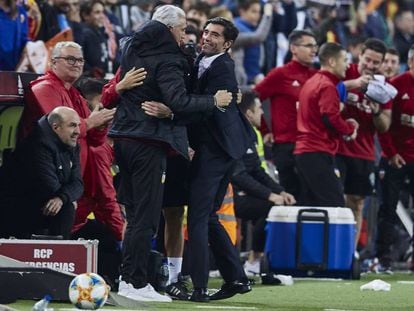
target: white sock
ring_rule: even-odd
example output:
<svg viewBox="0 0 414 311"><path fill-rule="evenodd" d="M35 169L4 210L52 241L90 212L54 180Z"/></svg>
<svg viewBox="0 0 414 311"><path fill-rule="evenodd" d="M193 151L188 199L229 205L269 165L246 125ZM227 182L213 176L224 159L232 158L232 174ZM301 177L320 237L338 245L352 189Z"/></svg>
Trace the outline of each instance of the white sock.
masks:
<svg viewBox="0 0 414 311"><path fill-rule="evenodd" d="M181 257L168 257L168 263L169 277L168 284L174 283L178 281L178 275L181 271L182 266L182 262L183 258Z"/></svg>

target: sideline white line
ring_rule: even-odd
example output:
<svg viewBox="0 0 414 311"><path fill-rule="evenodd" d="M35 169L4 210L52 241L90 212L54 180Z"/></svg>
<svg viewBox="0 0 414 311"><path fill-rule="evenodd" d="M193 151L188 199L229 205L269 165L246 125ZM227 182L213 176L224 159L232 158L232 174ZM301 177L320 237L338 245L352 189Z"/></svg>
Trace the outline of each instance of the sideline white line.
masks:
<svg viewBox="0 0 414 311"><path fill-rule="evenodd" d="M406 284L413 285L414 283L414 281L397 281L398 284Z"/></svg>
<svg viewBox="0 0 414 311"><path fill-rule="evenodd" d="M222 309L243 310L257 310L257 308L255 307L247 307L229 306L196 306L197 309Z"/></svg>

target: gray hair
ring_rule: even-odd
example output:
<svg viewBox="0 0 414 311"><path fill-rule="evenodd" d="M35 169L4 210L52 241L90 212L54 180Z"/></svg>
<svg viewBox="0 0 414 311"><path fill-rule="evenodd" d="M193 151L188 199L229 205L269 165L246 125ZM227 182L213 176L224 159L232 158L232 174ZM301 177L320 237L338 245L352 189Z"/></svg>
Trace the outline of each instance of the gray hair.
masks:
<svg viewBox="0 0 414 311"><path fill-rule="evenodd" d="M58 42L54 47L51 54L51 59L53 59L60 56L60 55L62 48L69 47L75 48L79 50L83 53L82 51L82 47L78 44L76 42L70 41L61 41L63 42Z"/></svg>
<svg viewBox="0 0 414 311"><path fill-rule="evenodd" d="M54 124L60 125L62 124L64 120L61 114L58 112L54 110L48 115L47 120L50 126L52 126Z"/></svg>
<svg viewBox="0 0 414 311"><path fill-rule="evenodd" d="M48 114L47 119L48 123L52 126L54 124L60 125L67 119L68 115L69 114L73 113L77 115L78 115L76 111L73 109L69 107L63 106L59 106L55 108Z"/></svg>
<svg viewBox="0 0 414 311"><path fill-rule="evenodd" d="M168 27L174 27L176 26L181 22L179 21L186 18L185 12L180 8L173 5L164 5L158 8L157 8L155 12L152 17L152 20L154 20L158 21L162 23Z"/></svg>

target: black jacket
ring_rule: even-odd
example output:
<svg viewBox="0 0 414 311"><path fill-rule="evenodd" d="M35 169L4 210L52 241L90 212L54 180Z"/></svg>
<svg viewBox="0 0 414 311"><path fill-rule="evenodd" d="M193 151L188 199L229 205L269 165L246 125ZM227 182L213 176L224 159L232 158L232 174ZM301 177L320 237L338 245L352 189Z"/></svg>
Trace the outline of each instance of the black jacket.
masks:
<svg viewBox="0 0 414 311"><path fill-rule="evenodd" d="M64 206L79 199L83 192L83 184L80 171L79 146L72 148L64 144L51 128L45 116L39 120L37 125L27 138L21 142L11 156L9 161L0 169L0 219L4 220L13 217L19 217L14 222L20 222L26 219L30 225L36 225L36 219L41 218L41 210L49 199L57 196L62 199Z"/></svg>
<svg viewBox="0 0 414 311"><path fill-rule="evenodd" d="M169 119L160 119L146 115L140 105L144 101L151 100L164 103L175 113L209 112L215 109L213 96L198 96L188 95L185 80L189 78L190 70L188 63L185 57L167 26L157 21L149 21L137 32L126 40L122 51L121 66L122 70L121 77L133 67L144 67L147 72L146 78L143 85L123 93L109 135L113 137L120 137L139 138L163 142L168 144L188 159L188 140L185 126Z"/></svg>
<svg viewBox="0 0 414 311"><path fill-rule="evenodd" d="M242 191L251 196L265 200L267 200L271 192L278 194L284 190L282 186L275 182L265 171L262 167L259 157L257 153L256 147L253 143L247 150L241 159L237 161L236 167L231 178L231 182L234 187L235 193Z"/></svg>
<svg viewBox="0 0 414 311"><path fill-rule="evenodd" d="M196 150L200 142L207 141L213 139L232 159L240 159L254 140L255 134L250 125L240 110L236 102L238 87L234 69L234 62L228 54L227 52L217 57L196 82L193 88L195 94L214 94L219 90L226 90L233 93L233 100L224 112L216 109L210 115L206 115L206 120L197 124L191 126L190 130L192 144ZM203 55L200 55L196 62L194 76L198 71L198 64Z"/></svg>

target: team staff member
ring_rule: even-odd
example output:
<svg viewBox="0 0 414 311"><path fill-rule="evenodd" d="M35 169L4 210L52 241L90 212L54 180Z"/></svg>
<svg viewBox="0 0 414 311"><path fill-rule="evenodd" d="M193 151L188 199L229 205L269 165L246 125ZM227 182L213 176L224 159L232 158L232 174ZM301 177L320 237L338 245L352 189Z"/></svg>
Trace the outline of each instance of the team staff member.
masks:
<svg viewBox="0 0 414 311"><path fill-rule="evenodd" d="M394 48L388 48L385 55L383 63L380 70L383 75L388 79L391 79L395 77L399 74L400 70L400 61L399 52Z"/></svg>
<svg viewBox="0 0 414 311"><path fill-rule="evenodd" d="M264 79L256 86L255 90L259 95L261 102L267 99L271 99L271 116L272 130L274 142L273 149L273 159L279 173L280 183L287 191L296 197L298 197L300 190L300 183L296 172L293 152L296 140L297 130L296 122L297 118L297 105L300 91L305 83L316 71L311 67L318 48L314 34L310 32L301 30L295 30L289 36L289 45L292 56L292 60L286 65L272 69Z"/></svg>
<svg viewBox="0 0 414 311"><path fill-rule="evenodd" d="M0 236L5 237L13 236L21 238L30 238L32 233L55 235L62 235L64 239L69 239L71 227L74 219L75 209L75 203L83 193L83 185L80 171L78 138L80 134L80 119L76 111L67 107L57 107L51 111L49 115L42 117L27 138L20 142L9 161L0 171Z"/></svg>
<svg viewBox="0 0 414 311"><path fill-rule="evenodd" d="M346 104L342 113L343 119L354 118L359 124L358 135L355 141L347 141L341 140L336 161L340 172L346 196L346 206L353 210L357 224L357 229L356 240L358 242L365 196L372 194L373 186L370 180L370 176L373 176L375 156L374 136L377 132L385 132L388 128L391 122L391 103L381 105L368 100L364 96L364 92L370 79L372 79L374 74L379 74L380 70L386 51L386 46L381 40L375 39L368 39L364 44L361 51L358 64L352 64L347 71L345 80L344 82L348 90L348 95Z"/></svg>
<svg viewBox="0 0 414 311"><path fill-rule="evenodd" d="M392 110L392 122L389 131L383 134L381 138L381 144L384 153L388 160L385 164L385 173L383 185L383 204L380 206L379 215L377 245L377 255L383 268L386 270L390 269L392 263L391 246L394 242L396 238L394 227L399 221L396 212L396 208L401 190L407 177L410 179L410 194L414 195L413 183L414 179L414 71L414 45L409 49L408 58L409 71L405 72L390 81L398 89L398 94L393 103Z"/></svg>
<svg viewBox="0 0 414 311"><path fill-rule="evenodd" d="M357 136L358 123L352 119L345 121L340 114L340 100L336 86L340 80L344 78L347 67L347 58L345 49L336 43L325 43L318 52L322 69L306 82L299 96L298 121L297 119L298 133L295 150L297 168L301 182L301 200L303 204L311 206L344 206L343 193L339 178L335 173L335 156L339 141L345 135L352 139Z"/></svg>
<svg viewBox="0 0 414 311"><path fill-rule="evenodd" d="M252 220L254 225L252 243L252 249L244 266L246 273L260 274L260 260L263 255L266 234L265 230L266 220L268 214L272 206L277 205L291 205L296 203L295 198L290 194L284 191L284 189L269 176L261 165L257 149L257 142L253 142L241 159L238 160L234 171L231 178L231 182L234 188L234 203L236 216L244 220ZM260 127L263 113L261 102L253 92L244 92L239 107L253 128ZM257 130L257 136L262 135Z"/></svg>

